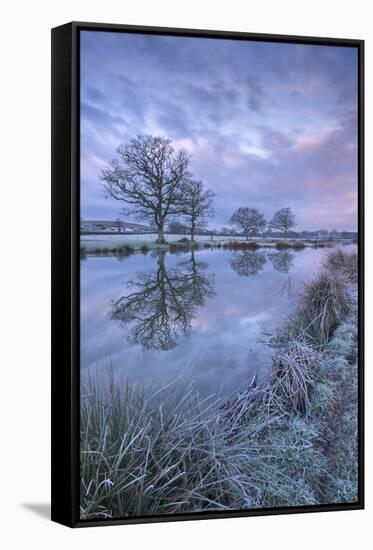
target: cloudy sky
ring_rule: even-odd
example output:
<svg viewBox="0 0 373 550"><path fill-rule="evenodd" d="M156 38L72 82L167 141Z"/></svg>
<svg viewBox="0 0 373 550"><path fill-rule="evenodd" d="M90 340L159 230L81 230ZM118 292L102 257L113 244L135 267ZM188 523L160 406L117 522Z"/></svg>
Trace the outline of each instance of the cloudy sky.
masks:
<svg viewBox="0 0 373 550"><path fill-rule="evenodd" d="M289 206L295 210L298 230L318 228L356 230L357 213L357 50L353 48L286 44L84 31L81 35L81 214L84 219L116 219L124 205L113 199L105 199L99 175L114 157L118 146L138 134L162 135L171 139L175 147L185 149L191 155L191 172L216 192L214 227L226 226L234 210L240 206L257 207L269 220L276 209Z"/></svg>

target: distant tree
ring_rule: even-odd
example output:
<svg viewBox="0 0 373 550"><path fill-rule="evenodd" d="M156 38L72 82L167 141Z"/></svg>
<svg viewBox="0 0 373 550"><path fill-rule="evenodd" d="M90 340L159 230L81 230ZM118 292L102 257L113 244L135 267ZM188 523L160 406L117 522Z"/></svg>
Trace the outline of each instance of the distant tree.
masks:
<svg viewBox="0 0 373 550"><path fill-rule="evenodd" d="M225 227L223 227L220 232L221 235L229 235L231 230L229 228Z"/></svg>
<svg viewBox="0 0 373 550"><path fill-rule="evenodd" d="M121 218L117 218L115 221L115 226L118 232L118 233L122 233L122 231L124 228L124 223L119 219Z"/></svg>
<svg viewBox="0 0 373 550"><path fill-rule="evenodd" d="M290 229L296 225L295 220L295 216L290 207L286 207L278 210L274 215L269 225L271 228L279 230L283 232L285 238L287 238L288 233Z"/></svg>
<svg viewBox="0 0 373 550"><path fill-rule="evenodd" d="M127 213L134 215L139 219L149 220L155 223L158 234L157 243L165 243L164 228L166 220L173 216L184 213L185 197L183 193L186 181L191 177L188 172L189 156L183 151L175 151L169 139L158 136L138 136L129 141L127 145L120 145L117 151L118 158L112 161L110 169L103 170L101 176L107 196L126 203L130 206L123 211Z"/></svg>
<svg viewBox="0 0 373 550"><path fill-rule="evenodd" d="M206 218L213 215L213 202L215 194L212 190L204 189L202 182L190 178L185 187L185 192L184 213L189 223L191 238L193 242L195 239L195 231L206 223Z"/></svg>
<svg viewBox="0 0 373 550"><path fill-rule="evenodd" d="M242 232L247 239L260 231L263 231L266 225L264 217L256 208L240 207L235 211L230 220L230 223L236 226L237 230Z"/></svg>
<svg viewBox="0 0 373 550"><path fill-rule="evenodd" d="M177 221L170 221L168 225L168 232L174 234L184 234L188 233L188 227L185 225Z"/></svg>

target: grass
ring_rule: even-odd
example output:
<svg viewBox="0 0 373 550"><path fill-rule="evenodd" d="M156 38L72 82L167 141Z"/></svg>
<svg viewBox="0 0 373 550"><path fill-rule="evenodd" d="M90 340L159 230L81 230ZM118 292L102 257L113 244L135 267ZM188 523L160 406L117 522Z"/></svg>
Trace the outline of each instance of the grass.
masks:
<svg viewBox="0 0 373 550"><path fill-rule="evenodd" d="M285 350L274 358L272 370L268 383L270 390L269 394L273 401L273 395L278 399L279 397L291 411L296 411L302 413L307 413L310 408L309 396L310 388L314 386L315 382L315 374L320 366L320 354L299 338L290 342L287 346Z"/></svg>
<svg viewBox="0 0 373 550"><path fill-rule="evenodd" d="M320 273L304 285L304 291L299 300L298 306L286 327L285 332L288 331L288 339L300 336L306 341L321 349L327 344L336 329L349 313L351 305L350 285L357 283L357 258L356 254L337 249L327 255Z"/></svg>
<svg viewBox="0 0 373 550"><path fill-rule="evenodd" d="M234 241L230 241L232 242L224 243L222 244L223 248L225 248L231 250L256 250L260 248L262 246L257 243L258 242L252 241L239 241L241 242Z"/></svg>
<svg viewBox="0 0 373 550"><path fill-rule="evenodd" d="M350 303L350 297L345 279L337 275L332 276L327 271L323 271L315 278L305 285L304 293L300 301L300 307L293 316L290 322L289 327L290 334L299 334L307 341L321 349L327 344L334 331L337 327L344 319L348 315Z"/></svg>
<svg viewBox="0 0 373 550"><path fill-rule="evenodd" d="M348 282L357 283L357 255L355 252L347 253L340 248L328 254L324 263L324 267L331 273L337 273L341 276L345 278Z"/></svg>
<svg viewBox="0 0 373 550"><path fill-rule="evenodd" d="M305 246L304 242L300 241L296 241L292 243L292 248L296 250L302 250L306 247Z"/></svg>
<svg viewBox="0 0 373 550"><path fill-rule="evenodd" d="M253 382L245 392L235 395L223 402L211 397L200 402L197 391L182 378L158 392L145 392L142 388L127 385L123 387L112 378L108 388L90 381L82 391L81 402L81 517L86 518L142 515L306 505L357 501L357 358L356 354L357 310L355 296L351 290L353 258L328 258L320 275L306 285L297 310L290 323L292 330L282 334L273 348L273 364L269 376L258 386ZM316 317L323 344L311 337L303 319L309 309ZM298 315L303 321L294 323Z"/></svg>
<svg viewBox="0 0 373 550"><path fill-rule="evenodd" d="M314 437L314 430L299 418L268 417L265 413L256 413L249 421L244 408L238 418L240 429L235 431L220 410L217 402L210 401L199 403L192 398L193 389L186 390L184 385L174 385L165 392L148 398L138 389L112 387L108 395L103 396L97 388L91 386L82 397L81 518L158 514L165 514L206 510L223 510L316 503L312 488L317 482L314 465L322 462L319 451L311 447L305 439ZM302 465L294 476L294 467L300 460Z"/></svg>
<svg viewBox="0 0 373 550"><path fill-rule="evenodd" d="M277 241L274 245L276 249L281 250L289 249L289 248L297 250L301 250L305 248L306 245L301 241Z"/></svg>
<svg viewBox="0 0 373 550"><path fill-rule="evenodd" d="M94 255L107 255L112 254L119 257L125 257L129 256L135 252L135 250L132 246L126 245L122 245L120 246L111 248L107 247L98 248L84 249L85 253L85 257L88 253Z"/></svg>

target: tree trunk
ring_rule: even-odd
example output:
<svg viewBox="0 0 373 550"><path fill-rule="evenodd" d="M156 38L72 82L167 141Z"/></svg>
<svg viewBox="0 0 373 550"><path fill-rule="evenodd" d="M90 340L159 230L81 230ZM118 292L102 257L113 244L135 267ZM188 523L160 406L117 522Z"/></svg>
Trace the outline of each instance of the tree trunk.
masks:
<svg viewBox="0 0 373 550"><path fill-rule="evenodd" d="M191 260L193 272L195 271L196 267L195 252L193 248L191 250Z"/></svg>
<svg viewBox="0 0 373 550"><path fill-rule="evenodd" d="M161 251L159 252L158 253L158 266L163 275L165 271L165 257L166 253L165 251Z"/></svg>
<svg viewBox="0 0 373 550"><path fill-rule="evenodd" d="M195 240L195 226L194 222L192 222L191 229L191 241L194 242Z"/></svg>
<svg viewBox="0 0 373 550"><path fill-rule="evenodd" d="M158 244L165 244L166 242L164 235L164 226L163 222L159 225L158 226L158 236L156 242Z"/></svg>

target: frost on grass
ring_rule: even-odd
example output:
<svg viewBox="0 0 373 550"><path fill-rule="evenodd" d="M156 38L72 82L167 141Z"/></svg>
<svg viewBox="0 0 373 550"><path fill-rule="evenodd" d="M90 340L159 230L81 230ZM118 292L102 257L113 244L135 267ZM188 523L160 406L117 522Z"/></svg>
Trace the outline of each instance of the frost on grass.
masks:
<svg viewBox="0 0 373 550"><path fill-rule="evenodd" d="M351 316L336 329L334 336L327 348L325 357L326 367L325 377L328 381L336 400L334 407L335 418L334 423L335 432L332 438L328 455L329 463L329 471L332 481L329 485L329 494L330 502L356 502L358 497L358 381L357 344L357 328L356 307L352 307Z"/></svg>

